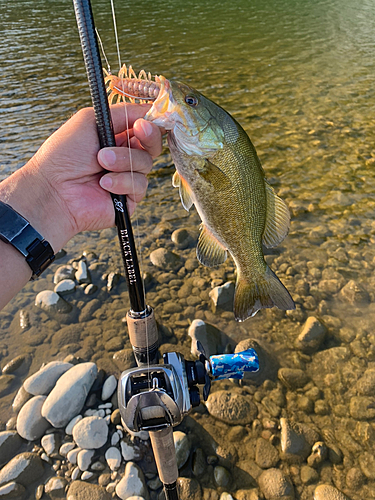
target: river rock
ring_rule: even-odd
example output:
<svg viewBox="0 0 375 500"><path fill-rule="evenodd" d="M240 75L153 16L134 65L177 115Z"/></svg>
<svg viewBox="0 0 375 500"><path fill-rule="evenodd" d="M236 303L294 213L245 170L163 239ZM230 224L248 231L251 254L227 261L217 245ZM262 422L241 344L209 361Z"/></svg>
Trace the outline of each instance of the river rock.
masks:
<svg viewBox="0 0 375 500"><path fill-rule="evenodd" d="M27 402L21 409L18 415L16 427L19 435L26 440L32 441L41 438L45 432L50 427L50 423L42 416L41 412L47 396L35 396Z"/></svg>
<svg viewBox="0 0 375 500"><path fill-rule="evenodd" d="M314 492L314 500L349 500L348 497L331 485L322 484L318 486L317 486Z"/></svg>
<svg viewBox="0 0 375 500"><path fill-rule="evenodd" d="M209 296L211 300L212 309L214 313L219 309L229 311L233 311L233 304L235 287L233 282L228 282L220 286L215 287L209 292Z"/></svg>
<svg viewBox="0 0 375 500"><path fill-rule="evenodd" d="M274 380L277 376L279 365L277 357L272 354L265 346L260 344L256 339L248 338L238 343L234 350L235 354L252 348L257 352L259 364L259 370L256 372L244 372L243 381L247 381L251 384L261 385L266 380Z"/></svg>
<svg viewBox="0 0 375 500"><path fill-rule="evenodd" d="M108 426L105 419L97 416L90 416L82 419L73 427L73 438L79 447L85 449L97 449L102 447L106 443L108 436Z"/></svg>
<svg viewBox="0 0 375 500"><path fill-rule="evenodd" d="M53 500L64 499L66 498L65 493L66 486L68 485L68 481L63 477L51 477L47 482L44 489L45 493Z"/></svg>
<svg viewBox="0 0 375 500"><path fill-rule="evenodd" d="M72 280L74 277L75 273L75 269L70 265L63 265L65 266L60 266L56 271L54 275L54 281L53 279L54 284L56 284L63 280L68 279Z"/></svg>
<svg viewBox="0 0 375 500"><path fill-rule="evenodd" d="M367 368L364 373L362 377L358 380L356 386L357 386L357 390L360 395L371 396L375 397L375 368Z"/></svg>
<svg viewBox="0 0 375 500"><path fill-rule="evenodd" d="M301 425L295 423L291 423L285 418L280 418L281 436L281 449L283 458L292 463L295 462L300 462L307 458L310 453L312 445L309 444L306 439Z"/></svg>
<svg viewBox="0 0 375 500"><path fill-rule="evenodd" d="M191 349L191 353L195 356L199 357L199 353L197 347L198 340L202 345L206 354L206 356L215 355L221 352L221 332L215 327L206 323L200 319L194 319L189 327L188 334L192 338Z"/></svg>
<svg viewBox="0 0 375 500"><path fill-rule="evenodd" d="M308 383L309 379L307 375L303 370L299 369L288 368L280 368L278 372L278 377L281 381L288 389L293 390L304 387Z"/></svg>
<svg viewBox="0 0 375 500"><path fill-rule="evenodd" d="M196 479L192 478L183 477L179 477L177 481L180 500L202 500L202 494L201 487L199 483Z"/></svg>
<svg viewBox="0 0 375 500"><path fill-rule="evenodd" d="M54 289L54 292L57 293L62 296L67 295L68 295L74 292L76 288L75 282L73 280L69 279L64 279L57 284Z"/></svg>
<svg viewBox="0 0 375 500"><path fill-rule="evenodd" d="M174 443L176 452L177 466L180 469L186 462L189 457L190 453L190 441L187 435L180 431L174 431L173 434Z"/></svg>
<svg viewBox="0 0 375 500"><path fill-rule="evenodd" d="M359 456L359 463L362 473L369 479L373 481L375 480L375 458L373 454L366 451L363 451Z"/></svg>
<svg viewBox="0 0 375 500"><path fill-rule="evenodd" d="M30 356L26 354L22 355L17 356L7 363L6 364L2 369L2 373L5 374L11 374L17 371L19 372L24 371L29 367L31 360Z"/></svg>
<svg viewBox="0 0 375 500"><path fill-rule="evenodd" d="M72 306L67 302L58 294L50 290L45 290L38 293L35 300L35 305L48 312L52 313L64 313L62 314L68 313L72 310Z"/></svg>
<svg viewBox="0 0 375 500"><path fill-rule="evenodd" d="M272 468L265 471L259 476L258 481L259 486L266 500L294 500L295 496L293 486L290 480L284 473L284 472L276 468Z"/></svg>
<svg viewBox="0 0 375 500"><path fill-rule="evenodd" d="M45 365L38 371L26 379L23 385L24 389L30 394L37 395L47 395L52 389L55 385L60 376L73 367L73 364L60 361L53 361Z"/></svg>
<svg viewBox="0 0 375 500"><path fill-rule="evenodd" d="M316 352L319 348L325 337L327 331L325 326L315 317L312 316L307 319L303 328L295 343L296 348L306 353L311 353Z"/></svg>
<svg viewBox="0 0 375 500"><path fill-rule="evenodd" d="M233 425L245 425L251 423L256 418L258 411L257 407L248 397L244 396L240 393L232 391L226 391L222 390L210 394L206 403L206 406L210 414L214 417Z"/></svg>
<svg viewBox="0 0 375 500"><path fill-rule="evenodd" d="M375 409L372 405L374 399L366 396L353 396L350 400L349 408L350 414L354 419L359 420L370 420L375 418Z"/></svg>
<svg viewBox="0 0 375 500"><path fill-rule="evenodd" d="M79 323L85 322L91 320L94 312L101 307L102 303L98 299L94 299L89 302L83 307L79 316Z"/></svg>
<svg viewBox="0 0 375 500"><path fill-rule="evenodd" d="M13 457L15 453L22 444L22 440L17 432L13 430L0 431L0 466L6 463Z"/></svg>
<svg viewBox="0 0 375 500"><path fill-rule="evenodd" d="M134 357L133 350L130 348L126 349L123 349L119 351L118 351L113 355L113 359L116 365L119 369L120 371L124 371L130 368L132 368L136 366L135 358Z"/></svg>
<svg viewBox="0 0 375 500"><path fill-rule="evenodd" d="M231 476L229 472L225 467L219 465L214 468L214 475L215 483L216 483L218 487L222 487L224 488L228 487L231 481Z"/></svg>
<svg viewBox="0 0 375 500"><path fill-rule="evenodd" d="M18 500L24 496L25 492L26 491L24 486L13 481L10 482L1 486L0 487L0 499L3 500L9 500L14 499Z"/></svg>
<svg viewBox="0 0 375 500"><path fill-rule="evenodd" d="M75 274L75 278L78 283L80 284L87 283L91 283L91 278L90 274L88 270L86 261L82 260L81 259L78 263L78 268Z"/></svg>
<svg viewBox="0 0 375 500"><path fill-rule="evenodd" d="M82 415L78 415L72 419L68 424L65 429L65 433L69 435L72 435L74 426L75 426L77 422L78 422L83 418Z"/></svg>
<svg viewBox="0 0 375 500"><path fill-rule="evenodd" d="M119 282L121 277L121 273L111 272L108 274L107 281L107 289L109 292L112 291Z"/></svg>
<svg viewBox="0 0 375 500"><path fill-rule="evenodd" d="M93 457L95 453L95 450L91 449L84 449L80 450L77 456L77 464L80 470L83 471L87 471L90 466Z"/></svg>
<svg viewBox="0 0 375 500"><path fill-rule="evenodd" d="M57 452L60 446L61 442L61 435L56 433L50 433L42 437L41 441L41 445L47 455L48 456L49 456Z"/></svg>
<svg viewBox="0 0 375 500"><path fill-rule="evenodd" d="M171 270L181 266L182 264L181 258L176 254L164 248L159 248L150 253L150 259L153 265L159 268Z"/></svg>
<svg viewBox="0 0 375 500"><path fill-rule="evenodd" d="M32 394L28 393L24 388L24 386L21 386L16 395L14 399L12 404L12 408L15 413L18 413L19 411L22 407L28 400L32 398Z"/></svg>
<svg viewBox="0 0 375 500"><path fill-rule="evenodd" d="M194 239L190 233L188 229L182 228L180 228L172 232L171 239L175 244L176 244L179 249L185 249L187 248L194 243Z"/></svg>
<svg viewBox="0 0 375 500"><path fill-rule="evenodd" d="M140 496L147 500L149 499L149 493L147 488L142 470L133 462L128 462L126 465L123 477L117 485L115 490L118 497L122 500L126 500L132 496Z"/></svg>
<svg viewBox="0 0 375 500"><path fill-rule="evenodd" d="M112 500L112 496L101 486L89 483L82 481L76 480L71 483L66 495L66 500Z"/></svg>
<svg viewBox="0 0 375 500"><path fill-rule="evenodd" d="M79 414L85 402L87 396L94 382L98 372L95 363L88 362L79 364L74 366L60 377L54 388L48 396L42 408L42 415L55 427L65 427L70 421L74 417Z"/></svg>
<svg viewBox="0 0 375 500"><path fill-rule="evenodd" d="M122 458L119 449L113 446L109 447L111 448L108 448L105 454L105 458L110 469L114 471L120 468Z"/></svg>
<svg viewBox="0 0 375 500"><path fill-rule="evenodd" d="M42 476L44 472L43 462L39 456L34 453L25 452L16 456L0 470L0 485L13 481L14 481L26 487L31 484Z"/></svg>
<svg viewBox="0 0 375 500"><path fill-rule="evenodd" d="M368 304L370 301L370 297L368 293L361 285L357 283L353 280L350 280L341 290L339 294L340 298L345 301L353 305L356 304Z"/></svg>
<svg viewBox="0 0 375 500"><path fill-rule="evenodd" d="M105 401L109 399L113 394L117 387L117 380L115 376L114 375L110 375L105 381L103 385L101 397L102 401Z"/></svg>
<svg viewBox="0 0 375 500"><path fill-rule="evenodd" d="M263 469L272 468L276 466L279 460L279 454L276 448L267 440L261 437L257 439L255 460L257 464Z"/></svg>
<svg viewBox="0 0 375 500"><path fill-rule="evenodd" d="M121 453L125 461L136 461L140 459L140 449L131 442L129 443L124 440L121 440L120 445L121 449Z"/></svg>

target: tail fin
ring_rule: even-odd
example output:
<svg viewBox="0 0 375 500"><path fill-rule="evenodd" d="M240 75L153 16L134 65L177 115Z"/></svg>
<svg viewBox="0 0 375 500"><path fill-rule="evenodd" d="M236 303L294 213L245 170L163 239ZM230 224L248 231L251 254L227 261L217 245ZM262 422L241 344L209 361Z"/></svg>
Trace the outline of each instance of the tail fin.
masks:
<svg viewBox="0 0 375 500"><path fill-rule="evenodd" d="M275 306L283 310L291 310L296 308L294 302L288 291L277 277L267 265L265 273L261 278L256 281L250 281L239 274L236 285L234 304L234 311L235 319L240 322L244 321L248 318L254 316L261 308L270 308Z"/></svg>

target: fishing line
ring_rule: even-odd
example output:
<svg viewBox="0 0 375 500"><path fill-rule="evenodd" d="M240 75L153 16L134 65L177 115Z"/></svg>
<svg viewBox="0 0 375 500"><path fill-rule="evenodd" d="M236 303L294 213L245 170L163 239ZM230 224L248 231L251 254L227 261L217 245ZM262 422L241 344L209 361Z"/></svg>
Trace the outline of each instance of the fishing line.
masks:
<svg viewBox="0 0 375 500"><path fill-rule="evenodd" d="M115 10L114 5L114 0L110 0L111 6L113 24L116 44L117 53L119 68L121 69L122 66L121 59L117 27ZM129 132L127 134L127 143L129 151L129 161L133 192L133 198L135 203L135 188L132 155ZM138 244L139 256L141 270L143 267L143 254L141 250L140 240L139 221L137 216L135 217L136 227L136 236ZM147 363L147 367L151 366L150 365L149 344L149 338L147 328L147 322L145 322L146 351ZM126 130L129 131L129 120L128 116L127 105L125 98L124 99L125 120L126 126ZM147 304L145 286L145 280L141 275L142 285L143 291L145 299L145 304ZM151 386L151 377L148 378L149 389ZM124 84L122 81L122 90L125 91Z"/></svg>

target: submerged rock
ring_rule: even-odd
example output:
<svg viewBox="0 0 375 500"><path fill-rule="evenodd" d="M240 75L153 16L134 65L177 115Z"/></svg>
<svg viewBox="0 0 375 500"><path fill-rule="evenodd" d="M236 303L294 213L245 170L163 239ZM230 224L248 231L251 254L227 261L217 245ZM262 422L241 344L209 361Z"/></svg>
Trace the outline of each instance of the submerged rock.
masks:
<svg viewBox="0 0 375 500"><path fill-rule="evenodd" d="M318 486L317 486L314 492L314 500L349 500L347 496L331 485L322 484Z"/></svg>
<svg viewBox="0 0 375 500"><path fill-rule="evenodd" d="M233 306L235 287L233 282L228 282L220 286L215 287L214 289L210 291L209 296L212 302L212 309L214 313L219 309L230 311L233 311Z"/></svg>
<svg viewBox="0 0 375 500"><path fill-rule="evenodd" d="M68 313L72 310L72 306L67 302L58 294L50 290L45 290L38 293L35 300L35 305L51 313Z"/></svg>
<svg viewBox="0 0 375 500"><path fill-rule="evenodd" d="M318 319L312 316L307 319L303 328L295 343L296 347L306 353L312 353L317 351L324 339L327 329Z"/></svg>
<svg viewBox="0 0 375 500"><path fill-rule="evenodd" d="M218 419L231 424L245 425L250 423L257 417L258 410L255 404L247 397L233 391L223 391L225 390L215 392L209 395L206 405L208 410L211 415Z"/></svg>
<svg viewBox="0 0 375 500"><path fill-rule="evenodd" d="M273 468L265 471L259 476L258 481L259 486L266 500L294 500L295 496L294 489L293 485L288 477L284 472L278 469Z"/></svg>
<svg viewBox="0 0 375 500"><path fill-rule="evenodd" d="M153 265L160 268L165 269L173 269L182 265L182 261L180 257L176 254L164 248L159 248L150 253L150 259Z"/></svg>

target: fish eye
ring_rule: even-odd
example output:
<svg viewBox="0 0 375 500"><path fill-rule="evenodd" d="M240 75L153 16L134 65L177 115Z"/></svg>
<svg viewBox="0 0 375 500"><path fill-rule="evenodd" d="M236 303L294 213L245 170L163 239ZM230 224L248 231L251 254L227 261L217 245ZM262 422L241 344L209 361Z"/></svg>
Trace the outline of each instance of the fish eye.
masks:
<svg viewBox="0 0 375 500"><path fill-rule="evenodd" d="M194 107L198 105L198 100L195 96L191 95L187 95L186 97L185 95L185 102L190 106Z"/></svg>

